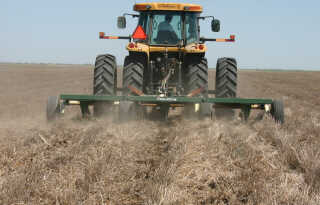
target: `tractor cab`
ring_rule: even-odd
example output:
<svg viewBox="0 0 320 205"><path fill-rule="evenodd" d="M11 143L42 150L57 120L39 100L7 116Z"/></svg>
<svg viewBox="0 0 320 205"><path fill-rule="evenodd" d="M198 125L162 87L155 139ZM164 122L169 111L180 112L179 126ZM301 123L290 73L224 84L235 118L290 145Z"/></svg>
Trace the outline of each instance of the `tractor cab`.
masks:
<svg viewBox="0 0 320 205"><path fill-rule="evenodd" d="M139 18L137 27L132 36L133 41L143 43L152 46L183 46L194 43L200 43L200 34L199 19L201 19L200 14L202 11L202 7L198 5L190 4L166 3L143 3L134 5L134 11L139 12L139 15L133 14L125 14L122 16L118 17L118 28L126 28L126 20L125 16L128 15ZM220 27L218 20L214 19L215 27ZM213 29L219 31L215 28Z"/></svg>
<svg viewBox="0 0 320 205"><path fill-rule="evenodd" d="M207 96L207 62L205 58L206 47L204 43L207 40L217 40L200 38L200 31L199 20L208 18L212 18L212 31L217 32L220 30L220 22L212 16L200 16L202 9L201 5L177 3L139 3L134 5L133 10L140 14L130 14L126 13L118 18L118 28L126 28L126 16L130 16L138 18L138 24L132 35L128 37L116 37L120 39L129 39L129 43L127 47L129 54L128 59L136 61L138 61L144 76L143 82L140 91L149 94L178 95L185 95L193 93L190 95ZM192 83L192 75L197 72L192 71L198 66L201 66L199 77L199 83ZM109 39L114 37L105 36L103 32L99 37Z"/></svg>

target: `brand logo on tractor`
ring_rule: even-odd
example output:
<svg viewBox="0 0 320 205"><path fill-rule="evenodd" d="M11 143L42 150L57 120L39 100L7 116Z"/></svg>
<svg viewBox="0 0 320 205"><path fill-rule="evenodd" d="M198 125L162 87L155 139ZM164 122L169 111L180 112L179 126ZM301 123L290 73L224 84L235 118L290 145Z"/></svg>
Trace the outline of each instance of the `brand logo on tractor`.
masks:
<svg viewBox="0 0 320 205"><path fill-rule="evenodd" d="M164 98L158 97L157 100L162 101L177 101L177 99L175 98Z"/></svg>

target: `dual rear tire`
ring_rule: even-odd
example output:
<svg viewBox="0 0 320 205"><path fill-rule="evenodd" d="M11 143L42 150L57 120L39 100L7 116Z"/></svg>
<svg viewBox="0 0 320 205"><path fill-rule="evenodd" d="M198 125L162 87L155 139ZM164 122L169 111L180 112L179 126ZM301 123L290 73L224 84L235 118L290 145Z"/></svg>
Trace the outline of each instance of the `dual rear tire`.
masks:
<svg viewBox="0 0 320 205"><path fill-rule="evenodd" d="M237 61L233 58L219 58L217 62L216 70L215 89L215 94L217 98L235 98L237 95ZM199 56L191 56L187 62L187 66L186 81L185 86L188 94L196 90L201 88L203 90L194 97L208 97L208 67L206 58ZM219 108L219 104L216 103L215 116L219 118L232 118L234 115L234 111L229 108ZM207 103L201 103L198 113L200 117L211 116L213 110L211 104ZM194 112L192 109L194 109L193 104L186 107L187 113Z"/></svg>
<svg viewBox="0 0 320 205"><path fill-rule="evenodd" d="M93 91L94 95L102 95L113 96L117 94L117 65L115 56L107 54L97 56L95 64L94 73L94 83ZM127 96L130 95L138 95L132 91L133 89L143 92L143 85L144 61L136 56L127 56L124 62L122 87L123 89L123 95ZM120 118L130 118L130 113L137 109L136 103L130 102L125 102L121 101L120 106L119 114ZM110 103L106 102L96 102L94 105L94 115L98 117L107 113L110 112Z"/></svg>

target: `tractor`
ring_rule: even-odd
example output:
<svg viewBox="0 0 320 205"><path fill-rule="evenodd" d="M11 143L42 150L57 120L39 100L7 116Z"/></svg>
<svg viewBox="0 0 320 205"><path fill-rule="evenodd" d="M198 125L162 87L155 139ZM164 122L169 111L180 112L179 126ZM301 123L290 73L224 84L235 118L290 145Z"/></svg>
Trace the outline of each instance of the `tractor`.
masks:
<svg viewBox="0 0 320 205"><path fill-rule="evenodd" d="M201 16L202 6L193 4L177 3L136 3L133 8L135 14L126 13L117 18L117 26L121 29L126 28L126 18L130 16L138 19L138 24L132 35L126 36L108 36L103 32L99 33L99 39L121 39L130 41L126 47L128 54L124 60L122 75L122 88L117 88L117 72L118 66L115 55L109 54L98 55L95 62L93 86L93 95L61 95L57 97L49 97L47 109L47 119L53 119L62 111L66 105L80 105L83 116L90 116L89 105L93 107L93 112L96 117L108 112L112 106L119 106L119 117L123 119L132 118L146 113L146 107L151 108L152 112L158 112L162 119L167 120L169 111L178 107L184 107L184 113L203 117L208 116L229 117L234 115L234 109L241 109L242 116L246 120L249 116L251 109L261 109L272 115L276 122L283 123L284 119L283 105L282 101L267 99L249 99L237 98L237 63L234 58L224 57L217 60L216 69L215 90L208 90L208 62L205 56L207 49L205 42L209 41L218 42L235 42L235 36L231 35L227 38L205 38L200 36L200 21L211 18L211 31L220 32L220 21L212 16ZM213 93L216 98L210 98Z"/></svg>

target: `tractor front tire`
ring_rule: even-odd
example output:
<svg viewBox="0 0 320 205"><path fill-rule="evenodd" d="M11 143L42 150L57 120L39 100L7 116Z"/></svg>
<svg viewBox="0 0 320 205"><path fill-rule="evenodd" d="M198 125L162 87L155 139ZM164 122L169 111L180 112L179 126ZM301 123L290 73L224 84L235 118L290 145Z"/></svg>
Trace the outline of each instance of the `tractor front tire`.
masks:
<svg viewBox="0 0 320 205"><path fill-rule="evenodd" d="M105 55L101 55L97 56L95 64L94 73L94 80L93 85L94 83L93 91L94 95L114 95L116 94L117 84L117 67L116 60L115 56L108 54L103 54ZM111 103L100 102L96 102L94 105L94 115L96 116L100 116L106 113L108 109L108 105Z"/></svg>
<svg viewBox="0 0 320 205"><path fill-rule="evenodd" d="M237 95L237 63L235 59L233 58L220 58L217 62L216 71L215 92L216 92L215 96L218 98L235 98ZM215 111L215 116L219 118L222 117L232 118L234 116L234 112L232 109L226 108L216 108Z"/></svg>

